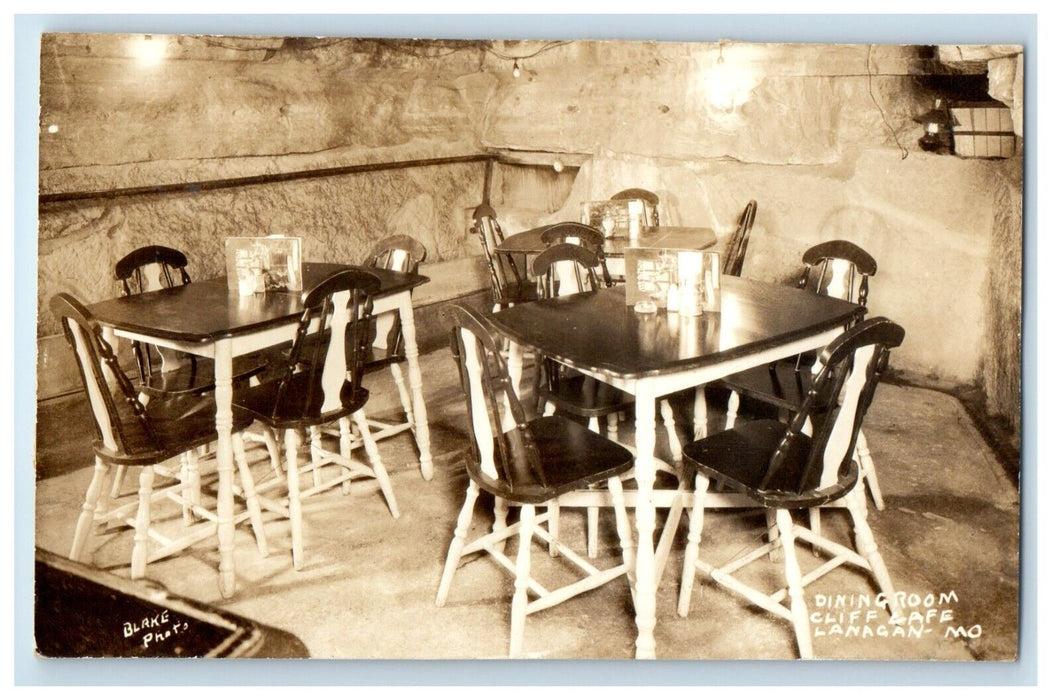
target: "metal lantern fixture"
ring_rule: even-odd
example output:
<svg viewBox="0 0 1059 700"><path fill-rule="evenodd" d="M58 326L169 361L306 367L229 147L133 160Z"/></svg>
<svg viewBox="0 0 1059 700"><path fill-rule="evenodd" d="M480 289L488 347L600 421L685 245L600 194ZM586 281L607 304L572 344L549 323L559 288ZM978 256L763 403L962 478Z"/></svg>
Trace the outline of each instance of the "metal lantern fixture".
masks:
<svg viewBox="0 0 1059 700"><path fill-rule="evenodd" d="M914 117L915 121L924 125L924 135L917 141L924 151L949 154L953 153L953 139L952 128L956 123L952 116L944 99L936 98L932 109L925 113Z"/></svg>

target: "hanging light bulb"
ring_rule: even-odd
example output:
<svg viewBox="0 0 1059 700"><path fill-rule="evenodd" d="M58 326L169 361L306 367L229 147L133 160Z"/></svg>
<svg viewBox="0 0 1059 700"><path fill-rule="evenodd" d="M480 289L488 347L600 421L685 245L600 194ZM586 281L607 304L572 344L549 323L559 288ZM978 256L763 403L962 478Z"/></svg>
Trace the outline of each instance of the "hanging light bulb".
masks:
<svg viewBox="0 0 1059 700"><path fill-rule="evenodd" d="M520 75L520 69L519 64L517 59L515 59L513 66L512 74L515 79L518 79Z"/></svg>

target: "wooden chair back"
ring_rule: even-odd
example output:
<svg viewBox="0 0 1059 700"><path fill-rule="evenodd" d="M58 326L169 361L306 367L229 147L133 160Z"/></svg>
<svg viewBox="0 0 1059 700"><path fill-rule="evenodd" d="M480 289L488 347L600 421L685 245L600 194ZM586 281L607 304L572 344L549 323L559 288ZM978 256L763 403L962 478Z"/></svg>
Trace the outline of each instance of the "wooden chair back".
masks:
<svg viewBox="0 0 1059 700"><path fill-rule="evenodd" d="M484 316L467 306L457 303L446 308L446 315L451 324L451 349L459 371L461 388L465 395L471 443L467 468L471 477L494 493L514 493L521 485L545 483L539 452L529 432L525 414L513 389L502 347L501 339Z"/></svg>
<svg viewBox="0 0 1059 700"><path fill-rule="evenodd" d="M741 214L737 230L729 241L725 252L722 271L724 275L740 276L745 258L750 234L756 217L757 205L756 200L750 200Z"/></svg>
<svg viewBox="0 0 1059 700"><path fill-rule="evenodd" d="M303 295L303 310L280 383L275 394L272 417L301 417L308 426L347 414L346 403L360 389L372 315L372 296L378 292L380 285L378 278L364 270L346 270L335 274L324 280Z"/></svg>
<svg viewBox="0 0 1059 700"><path fill-rule="evenodd" d="M400 234L387 237L377 242L364 262L364 266L406 273L418 273L420 263L424 261L427 254L425 247L417 240L407 235ZM373 365L404 360L404 345L399 313L395 310L374 316L375 330L371 332L371 345L385 351L385 356L374 359Z"/></svg>
<svg viewBox="0 0 1059 700"><path fill-rule="evenodd" d="M74 352L83 386L89 401L96 437L94 447L97 453L111 461L128 461L141 460L145 463L151 462L161 449L155 440L145 406L140 402L135 389L121 368L112 347L103 336L102 328L83 304L67 293L59 293L50 300L50 308L59 320L66 338Z"/></svg>
<svg viewBox="0 0 1059 700"><path fill-rule="evenodd" d="M188 284L192 281L187 271L188 260L184 252L164 246L151 245L136 249L119 260L114 267L115 276L120 281L123 297ZM194 357L174 350L133 341L132 346L141 382L145 384L152 375L160 371L169 371L196 361Z"/></svg>
<svg viewBox="0 0 1059 700"><path fill-rule="evenodd" d="M531 269L537 281L539 298L549 298L582 292L598 290L601 286L600 280L601 274L596 271L602 264L596 253L590 249L583 246L569 243L558 243L548 247L534 259Z"/></svg>
<svg viewBox="0 0 1059 700"><path fill-rule="evenodd" d="M590 226L576 222L562 222L553 225L541 233L541 237L546 246L552 246L560 243L564 243L580 245L592 251L598 259L604 286L611 287L614 283L607 265L603 247L605 240L601 232ZM538 276L536 272L533 272L534 276Z"/></svg>
<svg viewBox="0 0 1059 700"><path fill-rule="evenodd" d="M799 281L799 288L812 288L818 293L866 305L869 291L868 279L877 272L877 264L873 257L857 245L844 240L825 241L810 248L803 255L804 270Z"/></svg>
<svg viewBox="0 0 1059 700"><path fill-rule="evenodd" d="M417 273L420 263L424 261L427 254L425 247L417 240L407 235L397 234L383 239L377 242L364 262L364 266L409 273Z"/></svg>
<svg viewBox="0 0 1059 700"><path fill-rule="evenodd" d="M501 304L504 300L506 291L518 287L524 279L512 256L495 252L497 247L504 241L504 235L497 220L495 211L489 204L480 204L473 212L474 224L473 231L478 235L487 259L494 299L494 303Z"/></svg>
<svg viewBox="0 0 1059 700"><path fill-rule="evenodd" d="M887 366L890 350L903 342L904 329L886 318L878 317L857 324L830 343L820 354L821 369L816 375L801 407L790 419L785 435L772 456L769 467L758 486L758 491L769 491L774 487L770 480L780 474L787 474L790 462L795 461L801 468L797 494L832 491L835 499L852 489L858 476L852 457L864 416L873 398L876 386ZM807 421L811 427L811 437L805 435Z"/></svg>

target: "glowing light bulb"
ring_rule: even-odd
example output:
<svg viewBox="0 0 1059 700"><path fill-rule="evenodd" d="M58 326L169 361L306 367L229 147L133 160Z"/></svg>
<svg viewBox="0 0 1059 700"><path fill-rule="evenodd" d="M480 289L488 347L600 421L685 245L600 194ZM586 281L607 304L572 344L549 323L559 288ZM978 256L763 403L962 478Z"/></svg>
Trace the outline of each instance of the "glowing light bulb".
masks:
<svg viewBox="0 0 1059 700"><path fill-rule="evenodd" d="M51 134L55 134L59 131L59 127L55 124L52 124L47 127L47 132Z"/></svg>
<svg viewBox="0 0 1059 700"><path fill-rule="evenodd" d="M166 42L162 39L155 39L153 36L148 34L139 39L134 48L136 57L139 62L146 66L156 65L165 56L166 50Z"/></svg>
<svg viewBox="0 0 1059 700"><path fill-rule="evenodd" d="M520 75L520 69L517 59L514 62L512 73L513 77L517 79Z"/></svg>

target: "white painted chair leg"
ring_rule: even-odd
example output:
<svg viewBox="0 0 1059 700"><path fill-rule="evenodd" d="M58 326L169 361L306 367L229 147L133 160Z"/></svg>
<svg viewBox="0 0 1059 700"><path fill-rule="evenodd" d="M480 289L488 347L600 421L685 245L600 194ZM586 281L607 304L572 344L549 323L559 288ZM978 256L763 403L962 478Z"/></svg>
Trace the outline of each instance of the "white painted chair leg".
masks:
<svg viewBox="0 0 1059 700"><path fill-rule="evenodd" d="M547 505L547 509L549 541L549 555L556 558L559 554L558 545L560 534L560 509L558 503L554 501L550 501Z"/></svg>
<svg viewBox="0 0 1059 700"><path fill-rule="evenodd" d="M621 477L610 477L607 483L615 513L616 525L622 556L622 561L626 568L633 600L635 604L635 551L631 525L626 509Z"/></svg>
<svg viewBox="0 0 1059 700"><path fill-rule="evenodd" d="M611 441L618 442L618 429L619 417L618 413L612 413L607 415L607 436Z"/></svg>
<svg viewBox="0 0 1059 700"><path fill-rule="evenodd" d="M351 424L348 417L339 418L339 453L345 460L351 460L352 446ZM351 478L346 478L342 483L342 493L347 496L351 490ZM345 474L349 477L352 473L344 465L340 467Z"/></svg>
<svg viewBox="0 0 1059 700"><path fill-rule="evenodd" d="M767 542L771 543L776 541L779 537L779 530L776 521L776 511L772 508L767 508L765 512L767 532ZM774 563L779 561L780 555L779 549L773 548L768 553L769 560Z"/></svg>
<svg viewBox="0 0 1059 700"><path fill-rule="evenodd" d="M726 417L725 429L727 430L732 429L735 425L740 402L740 398L737 392L733 391L730 394L728 405L728 411Z"/></svg>
<svg viewBox="0 0 1059 700"><path fill-rule="evenodd" d="M796 558L796 545L790 513L785 509L776 509L776 519L785 556L785 567L792 617L800 658L809 659L813 658L811 631L807 606L804 597L801 571Z"/></svg>
<svg viewBox="0 0 1059 700"><path fill-rule="evenodd" d="M705 388L701 385L695 388L694 409L694 439L699 440L708 436L708 412L705 394Z"/></svg>
<svg viewBox="0 0 1059 700"><path fill-rule="evenodd" d="M153 466L142 466L140 470L138 498L138 507L135 519L134 543L131 561L131 579L139 579L145 576L146 566L148 555L148 530L150 526L151 512L151 498L153 491L154 470Z"/></svg>
<svg viewBox="0 0 1059 700"><path fill-rule="evenodd" d="M676 464L682 463L683 454L682 449L682 445L676 432L674 413L671 405L667 398L660 401L660 411L668 437L671 454L673 459Z"/></svg>
<svg viewBox="0 0 1059 700"><path fill-rule="evenodd" d="M312 469L313 484L314 488L319 487L321 483L321 476L318 464L322 459L321 453L322 447L322 432L319 426L313 426L309 428L310 438L310 459L313 464Z"/></svg>
<svg viewBox="0 0 1059 700"><path fill-rule="evenodd" d="M878 585L886 597L891 614L891 622L896 624L905 621L905 614L896 595L892 581L867 521L867 511L863 485L859 483L846 498L847 508L853 522L855 541L857 550L868 562Z"/></svg>
<svg viewBox="0 0 1059 700"><path fill-rule="evenodd" d="M393 518L397 519L400 515L390 479L374 439L371 435L365 412L361 409L354 413L353 417L360 431L364 447L385 500Z"/></svg>
<svg viewBox="0 0 1059 700"><path fill-rule="evenodd" d="M243 437L238 433L233 433L232 438L233 454L240 476L243 492L253 531L260 555L264 557L268 557L268 549L260 505L257 495L254 481L247 462Z"/></svg>
<svg viewBox="0 0 1059 700"><path fill-rule="evenodd" d="M857 437L856 450L857 461L861 468L863 478L867 481L867 485L876 509L882 511L885 507L884 501L873 459L871 455L865 438L863 432L859 432Z"/></svg>
<svg viewBox="0 0 1059 700"><path fill-rule="evenodd" d="M408 423L414 426L414 420L410 395L400 363L395 362L390 364L391 374L398 392L400 402ZM413 430L413 436L415 436L415 431Z"/></svg>
<svg viewBox="0 0 1059 700"><path fill-rule="evenodd" d="M515 565L515 590L512 600L509 656L513 658L518 656L521 652L528 604L528 590L530 575L530 565L531 545L535 523L535 509L531 504L521 505L520 514L520 520L518 552Z"/></svg>
<svg viewBox="0 0 1059 700"><path fill-rule="evenodd" d="M289 429L284 431L284 439L287 464L288 499L288 512L291 530L293 569L301 570L303 559L302 522L302 512L300 494L300 477L298 465L298 446L295 431Z"/></svg>
<svg viewBox="0 0 1059 700"><path fill-rule="evenodd" d="M69 558L75 561L81 561L86 542L95 522L95 512L106 483L110 466L97 457L95 461L93 475L86 493L76 525Z"/></svg>
<svg viewBox="0 0 1059 700"><path fill-rule="evenodd" d="M703 527L706 493L709 483L709 479L700 473L696 473L694 496L688 532L688 541L685 552L679 593L677 613L683 618L689 614L691 596L694 586L696 566L699 554L699 548Z"/></svg>
<svg viewBox="0 0 1059 700"><path fill-rule="evenodd" d="M115 476L110 491L111 497L115 499L119 497L121 493L121 489L126 475L126 467L123 465L117 465Z"/></svg>
<svg viewBox="0 0 1059 700"><path fill-rule="evenodd" d="M444 605L460 560L475 506L480 490L476 483L472 479L468 486L464 503L458 515L453 538L450 544L435 603L439 607Z"/></svg>
<svg viewBox="0 0 1059 700"><path fill-rule="evenodd" d="M808 508L809 528L814 535L821 536L821 508ZM815 544L811 544L811 550L813 555L819 557L821 553L820 548Z"/></svg>

